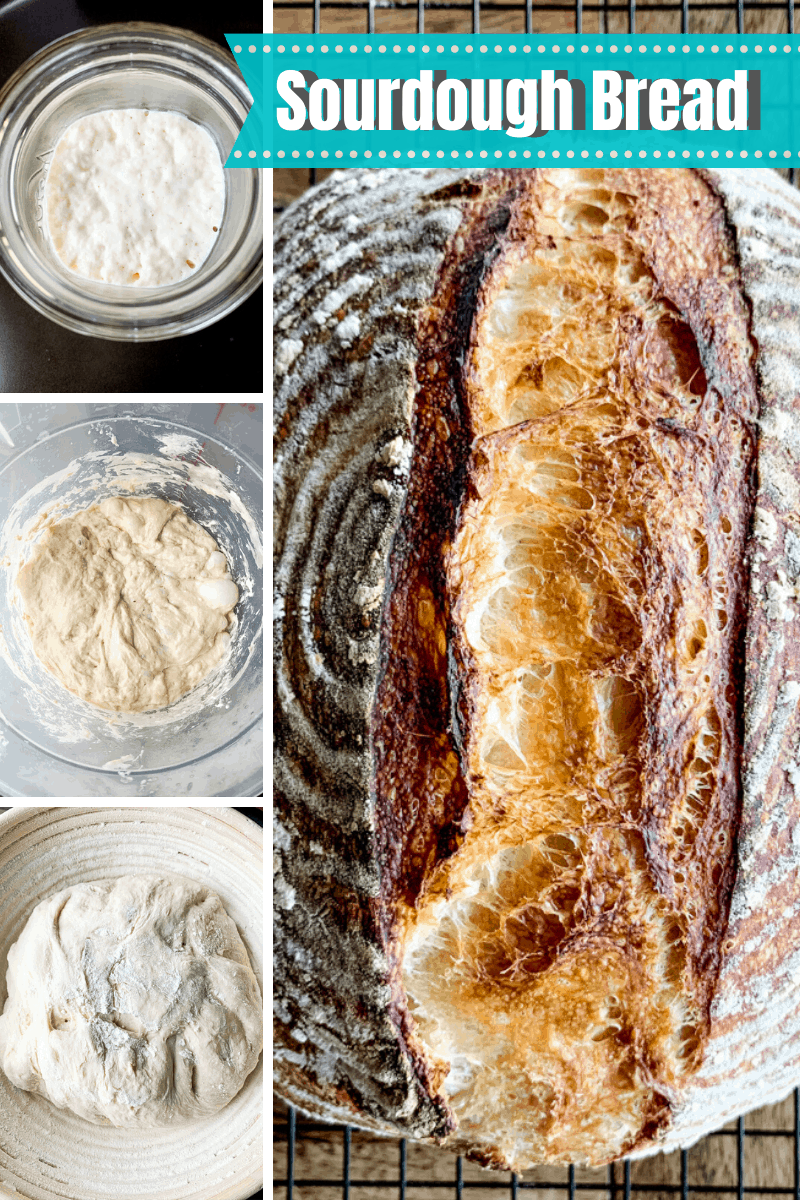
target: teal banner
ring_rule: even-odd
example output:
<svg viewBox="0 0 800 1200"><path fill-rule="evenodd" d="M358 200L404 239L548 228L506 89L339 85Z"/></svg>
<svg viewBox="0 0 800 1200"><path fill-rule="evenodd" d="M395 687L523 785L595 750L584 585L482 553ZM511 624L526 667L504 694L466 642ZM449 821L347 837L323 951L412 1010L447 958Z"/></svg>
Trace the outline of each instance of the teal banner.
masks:
<svg viewBox="0 0 800 1200"><path fill-rule="evenodd" d="M265 120L265 107L269 102L267 96L267 86L272 74L268 64L273 56L271 35L225 34L226 39L253 98L253 105L238 136L224 167L255 167L272 166L270 123Z"/></svg>
<svg viewBox="0 0 800 1200"><path fill-rule="evenodd" d="M608 160L640 166L690 165L785 166L800 164L800 36L741 36L585 35L581 36L437 35L261 35L228 35L228 41L254 97L254 105L226 165L418 166L468 161L505 166Z"/></svg>

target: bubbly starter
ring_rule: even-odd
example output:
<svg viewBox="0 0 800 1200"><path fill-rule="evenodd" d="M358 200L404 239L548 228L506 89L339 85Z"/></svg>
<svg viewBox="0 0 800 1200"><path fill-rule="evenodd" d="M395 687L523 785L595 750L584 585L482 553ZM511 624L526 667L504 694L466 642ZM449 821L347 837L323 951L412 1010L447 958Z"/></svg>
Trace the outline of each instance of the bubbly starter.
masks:
<svg viewBox="0 0 800 1200"><path fill-rule="evenodd" d="M135 109L120 109L93 113L71 123L57 143L45 184L46 227L57 255L67 267L81 277L119 286L158 287L175 284L193 274L209 255L222 222L225 193L223 166L214 141L204 128L178 113Z"/></svg>

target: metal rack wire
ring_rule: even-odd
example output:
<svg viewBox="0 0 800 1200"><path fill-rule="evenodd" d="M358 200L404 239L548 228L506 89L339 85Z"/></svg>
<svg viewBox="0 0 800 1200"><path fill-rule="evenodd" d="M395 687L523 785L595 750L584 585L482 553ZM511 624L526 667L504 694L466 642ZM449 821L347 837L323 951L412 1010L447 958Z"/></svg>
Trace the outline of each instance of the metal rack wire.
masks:
<svg viewBox="0 0 800 1200"><path fill-rule="evenodd" d="M425 32L425 13L436 11L464 11L472 13L472 25L466 32L481 33L481 12L517 12L525 18L524 33L538 32L534 24L534 14L556 13L571 18L564 22L563 33L601 32L625 32L625 30L588 30L583 28L584 16L595 14L602 20L619 14L627 19L627 33L666 32L689 34L697 31L690 26L692 10L702 9L705 14L712 12L735 16L735 33L751 32L745 21L746 13L783 13L788 21L788 29L773 29L764 32L794 33L794 0L665 0L647 3L640 0L601 0L592 4L584 0L552 0L548 3L524 0L520 3L503 3L498 0L274 0L273 10L313 11L313 27L308 32L321 32L321 9L360 10L366 13L366 29L350 31L376 33L375 20L376 11L415 11L417 15L417 33ZM672 14L680 18L680 30L672 24L663 30L637 27L637 15L656 14L662 18Z"/></svg>
<svg viewBox="0 0 800 1200"><path fill-rule="evenodd" d="M745 1117L704 1139L704 1145L725 1144L731 1168L725 1181L694 1178L692 1167L694 1150L679 1152L679 1178L670 1180L651 1166L648 1180L641 1178L640 1163L622 1162L586 1177L574 1167L547 1173L547 1178L497 1177L481 1171L480 1178L461 1158L443 1159L451 1178L433 1178L415 1170L406 1140L389 1143L395 1166L378 1178L353 1163L359 1135L351 1126L331 1126L305 1117L291 1107L279 1113L275 1126L276 1166L274 1184L277 1196L290 1200L309 1200L358 1197L419 1197L423 1189L443 1199L462 1200L481 1191L517 1200L523 1191L551 1192L553 1200L572 1200L591 1192L601 1200L630 1200L634 1193L654 1199L705 1194L736 1197L785 1196L800 1200L800 1091L796 1089L782 1128L757 1128ZM391 32L646 33L737 33L791 34L795 33L795 0L550 0L549 4L527 0L274 0L275 32L384 33L386 21L391 20ZM747 1148L757 1143L781 1161L778 1182L748 1184ZM276 185L276 209L330 172L303 168L275 170L275 176L289 180L289 186ZM326 1143L325 1171L307 1175L303 1168L303 1148L322 1136ZM780 172L798 184L796 170Z"/></svg>
<svg viewBox="0 0 800 1200"><path fill-rule="evenodd" d="M793 1125L789 1128L746 1128L746 1118L740 1118L731 1126L708 1136L705 1140L735 1139L735 1169L730 1183L704 1183L691 1178L690 1151L680 1150L680 1181L643 1182L632 1177L636 1165L627 1160L603 1170L604 1179L578 1180L574 1165L560 1171L562 1179L529 1179L512 1173L507 1179L493 1177L483 1171L480 1179L466 1178L464 1158L453 1158L451 1180L417 1178L409 1168L409 1143L405 1140L396 1141L397 1176L390 1178L359 1177L352 1167L353 1129L350 1125L332 1126L313 1121L289 1107L274 1127L279 1160L283 1151L283 1175L278 1168L274 1182L276 1194L285 1196L285 1200L306 1200L326 1188L326 1195L340 1195L345 1200L350 1200L352 1189L374 1189L376 1195L404 1200L421 1189L434 1189L443 1200L462 1200L466 1194L482 1191L516 1200L523 1191L550 1191L557 1199L576 1200L577 1194L591 1192L605 1200L630 1200L634 1194L688 1198L699 1193L734 1197L738 1200L758 1196L785 1196L800 1200L800 1088L793 1093ZM791 1181L770 1186L748 1185L746 1178L747 1139L792 1141L793 1176ZM299 1143L320 1131L341 1142L341 1169L336 1175L306 1177L297 1169Z"/></svg>

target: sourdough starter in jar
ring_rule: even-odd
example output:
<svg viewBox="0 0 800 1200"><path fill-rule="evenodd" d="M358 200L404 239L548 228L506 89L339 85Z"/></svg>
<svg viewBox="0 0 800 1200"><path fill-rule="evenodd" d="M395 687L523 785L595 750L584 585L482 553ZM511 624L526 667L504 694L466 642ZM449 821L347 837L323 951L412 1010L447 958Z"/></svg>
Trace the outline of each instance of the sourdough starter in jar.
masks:
<svg viewBox="0 0 800 1200"><path fill-rule="evenodd" d="M68 127L56 145L45 184L45 209L48 234L57 255L70 270L85 278L119 286L162 287L180 282L195 272L209 255L222 222L225 193L223 166L214 141L204 128L178 113L135 109L101 111L82 117Z"/></svg>

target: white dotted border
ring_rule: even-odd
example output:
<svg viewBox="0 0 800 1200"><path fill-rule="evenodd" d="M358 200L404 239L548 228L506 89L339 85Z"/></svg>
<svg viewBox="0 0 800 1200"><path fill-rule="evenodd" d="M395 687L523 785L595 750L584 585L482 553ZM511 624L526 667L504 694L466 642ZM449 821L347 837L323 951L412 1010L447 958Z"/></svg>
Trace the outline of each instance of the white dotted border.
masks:
<svg viewBox="0 0 800 1200"><path fill-rule="evenodd" d="M694 46L670 44L665 46L640 44L637 48L630 43L620 47L615 44L607 45L597 44L594 50L598 53L660 53L662 49L669 53L678 51L704 53L706 49L715 54L723 51L730 54L735 52L735 46L728 44L723 46L713 43L707 46L700 44ZM317 49L321 53L345 53L345 48L341 43L331 46L324 44L317 47L311 44L302 47L296 43L290 47L278 44L276 51L282 54L289 50L294 53L314 53ZM471 53L476 49L482 53L490 53L490 47L486 44L459 46L453 43L450 47L450 53ZM388 45L381 44L376 47L378 53L401 53L403 48L400 44ZM781 48L774 44L763 46L757 43L752 49L757 55L763 52L776 53ZM541 44L534 48L540 53L561 53L562 46L556 44L549 47ZM439 54L445 53L446 47L440 43L434 47L425 44L418 48L426 54L434 50ZM518 48L513 44L506 46L498 44L493 47L495 53L516 53ZM562 48L569 54L579 50L583 53L589 53L590 47L585 44L579 47L569 44ZM374 47L368 43L360 46L353 44L349 46L349 51L371 53ZM533 53L534 46L526 44L521 47L523 53ZM407 44L407 53L415 53L417 48L414 44ZM750 48L745 43L739 46L740 53L747 53ZM791 53L791 44L786 44L782 46L783 53ZM242 53L242 47L237 45L233 48L236 53ZM250 45L249 51L254 53L257 47ZM269 53L271 48L265 44L264 52ZM796 47L800 52L800 42Z"/></svg>
<svg viewBox="0 0 800 1200"><path fill-rule="evenodd" d="M528 159L534 156L541 160L549 157L557 161L562 156L572 160L577 156L584 159L591 157L601 159L608 155L612 160L619 157L645 159L673 159L680 157L685 160L693 157L701 160L706 157L706 151L644 150L619 152L615 150L608 152L600 150L535 151L527 150L519 152L512 150L505 152L498 150L465 151L423 150L418 155L424 159L435 157L441 159L447 156L456 159L462 156L468 159L493 157L497 159L522 157ZM373 151L340 150L332 151L324 150L319 152L319 157L325 159L329 157L373 158ZM758 160L766 155L773 159L781 156L785 159L792 158L792 152L771 150L767 152L742 150L737 153L739 158L746 159L751 155ZM397 150L391 151L379 150L376 157L383 159L389 155L396 159L403 157L414 159L419 153L414 150L404 151ZM303 156L309 159L316 157L315 150L287 152L279 149L276 156L282 159L288 156L297 159ZM713 160L723 156L728 159L735 158L735 152L730 150L724 152L713 150L708 153ZM271 151L263 151L265 159L271 157ZM241 158L241 151L236 151L233 156ZM255 157L255 151L250 151L250 157Z"/></svg>

